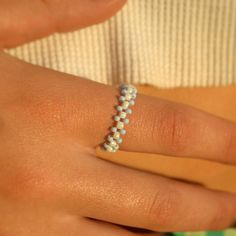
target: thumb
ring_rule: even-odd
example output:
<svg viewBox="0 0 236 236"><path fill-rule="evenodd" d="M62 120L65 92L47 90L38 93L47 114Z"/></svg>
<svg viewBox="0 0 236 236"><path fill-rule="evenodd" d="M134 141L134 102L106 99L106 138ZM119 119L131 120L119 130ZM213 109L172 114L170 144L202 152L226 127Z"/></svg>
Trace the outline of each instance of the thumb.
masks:
<svg viewBox="0 0 236 236"><path fill-rule="evenodd" d="M49 35L56 32L63 32L85 27L105 21L115 14L125 4L126 0L98 0L94 1L88 0L43 0L39 1L25 0L17 1L19 0L2 0L0 3L0 13L1 17L0 30L0 48L6 48L13 47L26 42Z"/></svg>

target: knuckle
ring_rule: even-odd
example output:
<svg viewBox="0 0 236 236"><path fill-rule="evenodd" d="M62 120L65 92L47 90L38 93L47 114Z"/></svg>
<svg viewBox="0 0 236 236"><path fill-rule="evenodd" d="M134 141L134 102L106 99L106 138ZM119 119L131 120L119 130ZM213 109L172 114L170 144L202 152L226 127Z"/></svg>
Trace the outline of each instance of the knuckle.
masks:
<svg viewBox="0 0 236 236"><path fill-rule="evenodd" d="M149 201L147 204L146 211L146 217L148 224L148 228L155 229L157 230L161 228L164 228L174 222L173 216L173 212L175 212L177 208L176 206L178 206L177 202L179 201L177 192L170 189L169 190L164 193L166 194L164 194L159 191L157 191Z"/></svg>
<svg viewBox="0 0 236 236"><path fill-rule="evenodd" d="M11 172L13 173L8 173L9 177L4 179L6 180L3 182L5 183L1 182L2 191L6 193L10 197L16 198L19 199L28 199L34 196L43 196L48 195L49 186L50 180L50 176L40 172L39 170L34 170L34 168L25 168L21 167L23 168L17 168L19 169Z"/></svg>
<svg viewBox="0 0 236 236"><path fill-rule="evenodd" d="M5 107L6 112L10 114L16 114L19 119L23 119L27 123L37 122L37 124L52 125L56 128L57 127L65 124L66 116L67 114L66 109L68 106L68 100L66 96L61 96L54 91L53 90L49 92L45 87L45 89L40 85L35 85L30 88L28 86L24 86L24 88L18 91L17 95L8 102Z"/></svg>
<svg viewBox="0 0 236 236"><path fill-rule="evenodd" d="M183 152L188 145L192 127L186 113L187 111L182 106L171 104L166 104L158 113L154 118L152 129L152 138L157 142L161 140L160 144L165 153L170 154L175 153L179 154Z"/></svg>
<svg viewBox="0 0 236 236"><path fill-rule="evenodd" d="M215 214L211 217L209 224L209 230L223 230L229 227L233 223L235 216L235 209L231 206L233 205L223 202L222 202L218 204Z"/></svg>

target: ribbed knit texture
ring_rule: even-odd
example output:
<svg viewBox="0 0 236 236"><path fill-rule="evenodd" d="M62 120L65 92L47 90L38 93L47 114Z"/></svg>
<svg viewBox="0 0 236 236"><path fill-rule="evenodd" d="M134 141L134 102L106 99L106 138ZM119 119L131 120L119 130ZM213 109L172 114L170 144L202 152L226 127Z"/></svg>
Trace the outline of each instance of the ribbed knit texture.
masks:
<svg viewBox="0 0 236 236"><path fill-rule="evenodd" d="M71 33L58 34L9 50L11 54L30 62L104 83L109 84L116 84L121 82L140 83L146 83L166 88L182 86L186 87L199 86L212 86L236 84L236 0L129 0L127 6L117 15L105 23Z"/></svg>

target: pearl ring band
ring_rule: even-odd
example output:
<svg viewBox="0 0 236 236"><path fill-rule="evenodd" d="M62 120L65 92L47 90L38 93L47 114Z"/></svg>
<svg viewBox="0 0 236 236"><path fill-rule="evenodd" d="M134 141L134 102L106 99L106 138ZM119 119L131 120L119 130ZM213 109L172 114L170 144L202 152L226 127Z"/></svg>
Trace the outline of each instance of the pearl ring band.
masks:
<svg viewBox="0 0 236 236"><path fill-rule="evenodd" d="M125 125L129 123L129 119L126 116L132 113L132 111L129 106L133 106L135 103L135 99L137 95L137 89L132 85L126 84L122 84L120 87L119 105L117 106L116 107L117 113L114 117L114 124L112 128L111 129L111 133L107 136L106 140L103 145L104 149L109 152L115 152L119 149L119 145L121 144L123 140L121 136L126 134Z"/></svg>

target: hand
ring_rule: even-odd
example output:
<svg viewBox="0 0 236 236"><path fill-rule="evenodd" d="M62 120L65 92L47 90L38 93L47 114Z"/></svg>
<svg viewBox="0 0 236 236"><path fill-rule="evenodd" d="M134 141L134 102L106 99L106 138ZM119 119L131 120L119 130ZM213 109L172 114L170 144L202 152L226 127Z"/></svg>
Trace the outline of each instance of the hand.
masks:
<svg viewBox="0 0 236 236"><path fill-rule="evenodd" d="M158 231L213 230L222 229L231 225L236 214L236 195L209 190L202 187L116 165L97 158L94 153L94 147L102 143L112 122L112 117L115 113L114 106L117 102L118 89L83 79L34 66L20 61L2 53L0 57L0 86L2 90L0 94L0 202L0 235L34 235L136 235L116 225L122 225ZM127 134L121 147L123 150L160 153L202 158L214 161L235 164L236 144L236 124L227 121L183 105L173 103L139 94L136 101L130 123L127 127ZM89 218L100 220L92 222ZM114 223L115 225L102 222Z"/></svg>
<svg viewBox="0 0 236 236"><path fill-rule="evenodd" d="M236 213L236 195L207 190L202 187L184 183L105 162L95 156L94 147L102 142L112 121L111 116L115 114L114 106L118 89L27 64L1 53L0 58L0 137L0 235L9 236L48 235L52 236L79 235L100 235L128 236L135 235L119 225L150 229L156 231L164 231L212 229L221 229L230 225ZM184 106L145 96L139 94L130 123L127 127L127 135L121 148L125 150L150 152L203 158L235 164L235 124ZM124 0L96 1L59 1L25 1L1 1L0 48L11 47L52 33L66 31L100 22L113 14L124 4Z"/></svg>

